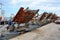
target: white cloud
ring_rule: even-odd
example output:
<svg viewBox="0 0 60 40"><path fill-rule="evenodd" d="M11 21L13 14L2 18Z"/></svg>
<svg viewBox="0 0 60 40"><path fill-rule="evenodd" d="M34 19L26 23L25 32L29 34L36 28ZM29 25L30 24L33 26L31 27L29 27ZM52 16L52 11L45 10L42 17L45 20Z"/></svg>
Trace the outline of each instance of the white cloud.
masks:
<svg viewBox="0 0 60 40"><path fill-rule="evenodd" d="M26 6L26 5L30 7L41 8L43 9L44 8L44 9L49 9L52 10L58 7L55 7L57 4L54 5L53 3L55 3L55 2L57 3L56 0L37 0L35 1L35 0L11 0L11 3L12 5L16 5L19 4L23 6ZM52 3L52 2L54 2ZM58 9L60 9L58 8ZM49 3L50 2L50 3ZM54 6L54 7L53 7ZM59 6L60 7L60 6ZM51 9L50 8L51 8Z"/></svg>
<svg viewBox="0 0 60 40"><path fill-rule="evenodd" d="M12 5L20 3L25 4L27 3L32 4L36 4L40 2L46 2L48 0L36 0L38 1L34 0L11 0L11 3Z"/></svg>
<svg viewBox="0 0 60 40"><path fill-rule="evenodd" d="M11 0L11 4L13 5L17 5L20 4L20 6L26 7L27 6L31 8L33 8L43 10L54 12L56 12L60 10L60 6L59 5L60 1L52 0Z"/></svg>
<svg viewBox="0 0 60 40"><path fill-rule="evenodd" d="M17 4L17 0L11 0L11 4L13 5Z"/></svg>

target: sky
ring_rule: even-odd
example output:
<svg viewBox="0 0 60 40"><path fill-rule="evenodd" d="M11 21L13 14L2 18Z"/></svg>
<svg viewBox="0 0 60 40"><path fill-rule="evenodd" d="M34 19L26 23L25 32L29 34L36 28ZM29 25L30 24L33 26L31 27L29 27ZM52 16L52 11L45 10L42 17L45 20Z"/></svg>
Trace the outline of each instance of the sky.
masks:
<svg viewBox="0 0 60 40"><path fill-rule="evenodd" d="M3 8L1 8L5 10L5 16L8 17L12 15L10 14L12 14L16 15L20 7L24 7L25 10L27 7L28 7L33 10L33 9L36 10L34 9L39 9L39 14L43 13L44 12L49 12L47 13L51 12L57 14L59 17L60 15L60 0L0 0L0 4L1 2L3 4ZM0 5L0 7L1 7L1 6Z"/></svg>

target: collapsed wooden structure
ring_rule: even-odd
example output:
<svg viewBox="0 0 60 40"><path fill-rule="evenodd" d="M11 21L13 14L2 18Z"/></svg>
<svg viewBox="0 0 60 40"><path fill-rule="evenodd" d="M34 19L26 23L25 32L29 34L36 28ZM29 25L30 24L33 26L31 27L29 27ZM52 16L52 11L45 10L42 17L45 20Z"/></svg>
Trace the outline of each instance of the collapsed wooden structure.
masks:
<svg viewBox="0 0 60 40"><path fill-rule="evenodd" d="M31 10L28 8L24 10L24 8L22 7L19 10L14 18L13 18L13 22L19 24L20 25L21 23L27 23L25 24L26 25L21 28L20 29L18 28L20 32L21 30L24 30L24 31L30 31L36 28L41 27L42 25L45 25L49 23L54 22L57 19L57 15L52 13L47 13L47 12L45 12L40 16L40 18L38 19L37 20L35 19L36 17L35 16L38 13L39 9L38 10ZM35 24L35 23L38 24L38 26L34 27L31 26L30 28L29 25L30 25L29 22L31 21L32 24ZM32 20L34 20L32 21ZM35 17L35 18L34 18ZM34 18L34 19L33 19ZM19 26L18 27L19 27Z"/></svg>
<svg viewBox="0 0 60 40"><path fill-rule="evenodd" d="M28 7L25 11L23 7L21 7L17 13L13 20L13 22L18 23L26 23L30 21L35 15L36 14L37 14L39 10L29 10Z"/></svg>
<svg viewBox="0 0 60 40"><path fill-rule="evenodd" d="M55 21L55 19L56 21L58 16L56 14L44 12L41 16L40 14L40 18L38 22L40 25L44 25Z"/></svg>
<svg viewBox="0 0 60 40"><path fill-rule="evenodd" d="M30 10L29 8L23 9L25 8L21 7L14 18L13 17L13 22L21 24L19 23L27 23L32 20L33 17L38 13L39 9L37 10ZM57 15L56 14L44 12L40 17L38 20L39 21L37 23L41 25L51 22L53 22L57 19ZM36 22L37 20L35 21L35 19L33 19L33 23L34 22Z"/></svg>

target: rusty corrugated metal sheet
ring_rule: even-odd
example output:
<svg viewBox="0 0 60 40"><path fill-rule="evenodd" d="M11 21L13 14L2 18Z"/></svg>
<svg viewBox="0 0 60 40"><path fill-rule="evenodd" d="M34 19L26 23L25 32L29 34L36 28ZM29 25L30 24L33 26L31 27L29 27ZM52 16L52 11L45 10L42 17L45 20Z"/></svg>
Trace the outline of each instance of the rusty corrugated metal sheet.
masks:
<svg viewBox="0 0 60 40"><path fill-rule="evenodd" d="M51 19L53 22L57 19L57 15L55 14L53 14L51 18Z"/></svg>
<svg viewBox="0 0 60 40"><path fill-rule="evenodd" d="M49 14L46 12L44 12L40 18L40 21L44 19L46 16L46 14Z"/></svg>
<svg viewBox="0 0 60 40"><path fill-rule="evenodd" d="M56 19L57 17L54 13L51 18L52 19Z"/></svg>
<svg viewBox="0 0 60 40"><path fill-rule="evenodd" d="M2 17L0 17L0 20L2 20Z"/></svg>
<svg viewBox="0 0 60 40"><path fill-rule="evenodd" d="M50 13L49 13L46 18L47 19L48 19L54 14Z"/></svg>
<svg viewBox="0 0 60 40"><path fill-rule="evenodd" d="M27 10L26 12L22 6L16 15L13 20L13 22L22 23L26 23L30 21L38 11L39 10Z"/></svg>

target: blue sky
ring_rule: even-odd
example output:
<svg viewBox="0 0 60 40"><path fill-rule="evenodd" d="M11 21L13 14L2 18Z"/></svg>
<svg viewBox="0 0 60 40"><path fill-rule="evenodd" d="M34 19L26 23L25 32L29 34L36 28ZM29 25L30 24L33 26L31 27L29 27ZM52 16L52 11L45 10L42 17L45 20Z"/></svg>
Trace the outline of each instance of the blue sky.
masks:
<svg viewBox="0 0 60 40"><path fill-rule="evenodd" d="M10 14L14 14L15 15L18 11L20 7L24 7L25 8L29 7L31 9L40 9L39 14L43 13L44 12L49 12L56 13L59 17L60 15L60 0L0 0L0 3L3 3L3 8L5 11L5 16L8 17L12 15Z"/></svg>

